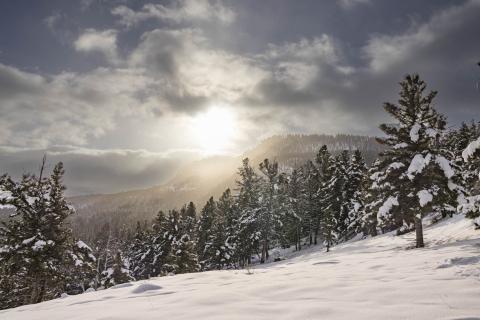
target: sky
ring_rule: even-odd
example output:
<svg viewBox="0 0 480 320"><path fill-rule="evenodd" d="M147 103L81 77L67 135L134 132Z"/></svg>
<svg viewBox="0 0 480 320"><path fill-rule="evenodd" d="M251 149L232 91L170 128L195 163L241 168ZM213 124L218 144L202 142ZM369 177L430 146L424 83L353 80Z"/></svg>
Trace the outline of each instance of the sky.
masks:
<svg viewBox="0 0 480 320"><path fill-rule="evenodd" d="M284 0L173 0L163 1L95 0L68 1L56 0L0 1L0 172L18 176L24 172L36 172L42 156L46 151L50 168L57 160L65 163L68 194L109 193L161 184L170 179L181 166L193 160L216 154L240 154L270 135L293 133L346 133L379 136L378 124L391 121L382 108L383 101L397 101L398 83L408 73L418 72L430 89L439 91L436 101L436 108L448 117L450 126L455 127L463 120L479 119L480 90L476 87L480 79L480 69L476 64L480 59L480 1L348 0L325 1L307 0L290 1Z"/></svg>

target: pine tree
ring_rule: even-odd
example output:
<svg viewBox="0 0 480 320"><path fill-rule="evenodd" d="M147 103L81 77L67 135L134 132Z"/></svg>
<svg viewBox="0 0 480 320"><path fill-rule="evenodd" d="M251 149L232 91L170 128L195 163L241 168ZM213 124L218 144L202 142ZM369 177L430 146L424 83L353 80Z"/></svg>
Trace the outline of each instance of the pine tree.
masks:
<svg viewBox="0 0 480 320"><path fill-rule="evenodd" d="M338 210L336 194L340 192L331 188L337 185L334 174L336 170L335 160L328 152L326 146L321 148L319 155L321 155L322 160L318 160L319 157L317 155L317 162L322 164L321 169L322 174L320 187L318 193L318 197L320 205L321 215L321 228L324 245L327 252L329 251L331 246L335 243L337 238L335 231L336 224L335 215Z"/></svg>
<svg viewBox="0 0 480 320"><path fill-rule="evenodd" d="M470 165L474 174L478 179L468 187L468 197L461 203L459 207L460 211L466 214L466 217L473 219L476 226L476 228L480 228L480 133L476 140L470 142L462 153L462 155L464 162Z"/></svg>
<svg viewBox="0 0 480 320"><path fill-rule="evenodd" d="M212 225L205 248L206 255L206 260L204 261L205 269L209 270L229 268L234 266L233 257L233 251L228 238L228 230L232 228L228 223L232 223L233 199L228 188L222 195L217 202L216 211Z"/></svg>
<svg viewBox="0 0 480 320"><path fill-rule="evenodd" d="M164 265L168 262L172 249L173 240L172 239L173 235L176 235L177 230L171 230L176 228L174 227L181 228L177 224L177 219L171 216L176 215L170 211L168 217L161 209L155 218L153 222L150 249L151 248L153 254L152 265L152 276L158 276L163 275L167 272L171 272L171 270L166 271ZM194 224L187 227L183 227L185 231L194 232L189 229L195 228ZM188 223L194 223L187 218ZM174 224L171 223L173 219Z"/></svg>
<svg viewBox="0 0 480 320"><path fill-rule="evenodd" d="M452 180L454 174L448 154L439 146L439 141L444 133L446 122L444 116L440 115L433 107L433 102L436 92L425 94L426 84L416 75L408 75L400 84L402 88L398 105L386 103L383 108L399 122L395 124L383 124L379 127L388 137L377 139L380 143L390 147L382 155L382 160L379 166L379 176L388 187L384 195L387 199L382 204L377 215L380 219L393 213L396 224L401 223L408 227L413 224L416 231L416 247L424 247L422 220L423 216L432 210L441 211L453 209L456 196ZM444 202L449 206L441 206ZM394 206L397 210L391 211Z"/></svg>
<svg viewBox="0 0 480 320"><path fill-rule="evenodd" d="M224 231L226 239L225 242L225 252L220 254L225 258L225 262L227 267L236 267L236 262L238 261L236 255L236 238L238 230L239 212L235 198L232 194L231 190L229 188L224 191L217 204L217 209L222 212L221 214L224 218L225 225L224 226Z"/></svg>
<svg viewBox="0 0 480 320"><path fill-rule="evenodd" d="M158 274L158 270L154 270L156 256L155 243L154 239L156 239L151 230L148 230L137 220L136 231L128 250L128 259L130 268L132 275L136 280L147 279Z"/></svg>
<svg viewBox="0 0 480 320"><path fill-rule="evenodd" d="M377 229L378 225L377 216L380 206L384 204L390 185L383 183L385 178L380 170L381 160L377 159L374 162L368 170L367 176L364 183L364 192L363 197L365 205L361 213L361 230L364 236L377 236ZM386 221L382 221L381 224L385 225Z"/></svg>
<svg viewBox="0 0 480 320"><path fill-rule="evenodd" d="M315 239L321 230L322 226L322 221L325 209L327 204L323 202L327 199L330 192L327 186L329 184L332 177L333 171L332 163L333 159L326 145L323 145L319 150L316 156L316 163L318 168L319 178L319 182L316 196L318 208L319 213L316 219L315 234ZM322 239L323 237L323 230L322 232Z"/></svg>
<svg viewBox="0 0 480 320"><path fill-rule="evenodd" d="M269 249L271 244L280 237L277 232L279 230L282 224L282 214L279 201L279 180L278 163L274 161L272 163L267 159L259 164L260 171L264 174L265 178L262 185L260 206L256 217L259 225L261 248L261 264L267 261L269 257Z"/></svg>
<svg viewBox="0 0 480 320"><path fill-rule="evenodd" d="M290 214L289 211L291 208L289 203L290 199L290 195L289 182L290 181L288 173L283 172L278 175L278 183L275 188L276 196L277 215L276 216L277 219L274 228L274 233L275 237L273 239L272 245L277 247L288 248L295 242L290 240L288 234L290 227L288 224L290 219L289 218ZM301 227L300 221L296 224ZM274 259L280 258L277 255Z"/></svg>
<svg viewBox="0 0 480 320"><path fill-rule="evenodd" d="M349 225L349 203L350 197L354 194L348 195L347 192L347 183L349 179L349 155L348 151L344 150L336 157L334 159L332 163L332 175L329 183L330 193L327 197L328 201L327 201L333 214L334 222L335 226L334 231L336 241L344 239L347 233L347 229Z"/></svg>
<svg viewBox="0 0 480 320"><path fill-rule="evenodd" d="M301 177L298 169L293 169L292 174L288 177L287 188L287 196L285 200L285 207L287 213L285 217L285 230L286 236L290 243L294 244L296 250L301 250L302 244L301 245L302 235L302 197L301 192L302 190Z"/></svg>
<svg viewBox="0 0 480 320"><path fill-rule="evenodd" d="M209 252L206 248L209 238L209 234L211 231L212 226L215 218L215 214L217 210L216 204L212 196L202 209L200 219L198 224L198 228L197 235L198 233L197 247L197 251L201 266L203 267L208 260L212 258L208 256Z"/></svg>
<svg viewBox="0 0 480 320"><path fill-rule="evenodd" d="M462 123L459 129L448 132L444 140L444 143L449 151L453 154L452 166L454 166L455 170L461 173L459 183L463 187L468 194L476 184L478 175L478 166L475 165L475 161L465 161L462 154L469 144L477 139L480 135L480 123L476 124L473 120L469 125Z"/></svg>
<svg viewBox="0 0 480 320"><path fill-rule="evenodd" d="M305 165L302 168L302 177L303 181L301 195L302 193L302 220L304 224L304 228L308 236L310 246L311 244L317 244L318 230L316 225L319 225L320 211L318 195L319 185L319 173L312 161L307 161Z"/></svg>
<svg viewBox="0 0 480 320"><path fill-rule="evenodd" d="M237 231L235 237L235 250L240 266L245 266L251 263L251 255L258 251L260 239L260 233L257 219L257 215L259 208L259 201L261 190L260 179L249 163L249 159L245 158L242 162L242 166L238 170L238 174L240 178L236 183L238 192L236 210L238 210L237 217Z"/></svg>
<svg viewBox="0 0 480 320"><path fill-rule="evenodd" d="M96 274L96 258L94 255L94 251L86 244L82 241L78 240L66 252L70 262L64 265L64 269L61 273L65 275L65 281L64 292L68 294L77 294L85 292L89 288L96 288L95 282Z"/></svg>
<svg viewBox="0 0 480 320"><path fill-rule="evenodd" d="M169 252L162 267L162 274L172 273L174 274L178 274L198 271L200 267L198 262L198 258L194 242L186 231L185 225L183 224L182 217L177 210L170 210L166 224L166 229L164 235L164 252Z"/></svg>
<svg viewBox="0 0 480 320"><path fill-rule="evenodd" d="M351 158L347 172L348 177L345 186L344 195L345 199L344 210L348 211L347 229L343 240L348 240L361 232L361 219L364 208L363 195L363 186L366 176L367 169L360 150L355 150Z"/></svg>
<svg viewBox="0 0 480 320"><path fill-rule="evenodd" d="M114 257L112 265L104 271L104 277L102 282L102 286L106 288L131 281L135 280L131 275L130 271L122 257L121 252L117 251Z"/></svg>
<svg viewBox="0 0 480 320"><path fill-rule="evenodd" d="M56 297L66 289L68 278L68 271L78 267L93 267L94 256L79 249L70 229L66 226L66 219L75 211L64 199L65 186L62 181L64 173L63 164L59 163L54 167L52 175L48 178L44 177L45 159L44 156L39 178L32 175L24 175L21 181L17 183L5 175L0 180L0 205L15 209L11 219L3 223L0 232L1 247L0 254L0 264L5 275L11 279L15 279L15 283L6 283L7 287L14 286L14 295L7 304L11 306L39 302Z"/></svg>
<svg viewBox="0 0 480 320"><path fill-rule="evenodd" d="M196 272L200 270L200 266L198 262L198 257L197 255L194 241L191 239L189 234L180 234L178 239L177 239L172 243L171 256L170 264L174 266L173 272L176 274Z"/></svg>
<svg viewBox="0 0 480 320"><path fill-rule="evenodd" d="M180 213L182 221L182 232L189 235L193 242L196 238L197 217L196 208L193 202L189 202L186 206L182 207Z"/></svg>

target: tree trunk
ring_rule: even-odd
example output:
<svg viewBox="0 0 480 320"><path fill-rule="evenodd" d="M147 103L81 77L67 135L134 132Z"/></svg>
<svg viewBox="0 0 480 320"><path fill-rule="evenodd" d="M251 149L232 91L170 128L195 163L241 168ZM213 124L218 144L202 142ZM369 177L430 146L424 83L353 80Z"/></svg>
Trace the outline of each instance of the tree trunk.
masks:
<svg viewBox="0 0 480 320"><path fill-rule="evenodd" d="M266 254L267 246L265 239L264 241L263 239L262 244L261 261L259 262L264 263L265 263L266 258Z"/></svg>
<svg viewBox="0 0 480 320"><path fill-rule="evenodd" d="M30 304L35 304L41 302L45 293L46 285L46 280L42 279L37 276L33 279L32 284L30 298L28 302Z"/></svg>
<svg viewBox="0 0 480 320"><path fill-rule="evenodd" d="M42 279L41 282L41 284L39 292L36 303L38 303L43 302L46 291L46 279Z"/></svg>
<svg viewBox="0 0 480 320"><path fill-rule="evenodd" d="M300 226L297 230L297 234L298 248L299 252L301 249L301 235Z"/></svg>
<svg viewBox="0 0 480 320"><path fill-rule="evenodd" d="M270 259L269 258L269 242L267 239L266 244L266 260Z"/></svg>
<svg viewBox="0 0 480 320"><path fill-rule="evenodd" d="M424 247L423 231L422 220L422 219L416 216L415 216L414 220L415 222L416 240L416 248L419 248Z"/></svg>
<svg viewBox="0 0 480 320"><path fill-rule="evenodd" d="M30 297L27 304L34 304L37 299L38 295L38 280L36 279L33 280L31 290Z"/></svg>

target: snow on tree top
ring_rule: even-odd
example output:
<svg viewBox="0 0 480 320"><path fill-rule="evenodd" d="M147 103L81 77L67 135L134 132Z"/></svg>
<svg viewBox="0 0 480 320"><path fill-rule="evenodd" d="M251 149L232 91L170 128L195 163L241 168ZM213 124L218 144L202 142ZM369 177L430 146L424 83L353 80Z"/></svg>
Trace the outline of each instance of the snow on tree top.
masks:
<svg viewBox="0 0 480 320"><path fill-rule="evenodd" d="M0 200L9 200L11 198L12 194L10 191L5 191L0 189Z"/></svg>
<svg viewBox="0 0 480 320"><path fill-rule="evenodd" d="M433 197L431 193L427 190L420 190L417 194L419 201L420 206L423 207L429 203L433 200Z"/></svg>
<svg viewBox="0 0 480 320"><path fill-rule="evenodd" d="M477 150L480 150L480 137L475 141L471 142L462 153L462 156L465 162L468 162L469 158L472 157Z"/></svg>
<svg viewBox="0 0 480 320"><path fill-rule="evenodd" d="M407 175L411 181L412 180L413 180L416 174L422 172L424 168L428 165L431 159L431 154L427 154L424 158L422 154L416 154L412 160L408 169L408 173Z"/></svg>
<svg viewBox="0 0 480 320"><path fill-rule="evenodd" d="M399 149L408 147L408 144L404 142L400 143L399 143L393 146L393 149Z"/></svg>
<svg viewBox="0 0 480 320"><path fill-rule="evenodd" d="M76 246L81 249L85 248L90 251L92 251L92 250L87 244L86 245L83 241L79 240L76 242Z"/></svg>
<svg viewBox="0 0 480 320"><path fill-rule="evenodd" d="M410 138L412 142L417 142L419 138L419 131L421 127L420 124L416 123L412 126L412 127L410 131Z"/></svg>
<svg viewBox="0 0 480 320"><path fill-rule="evenodd" d="M395 162L391 163L388 167L390 169L397 169L401 168L405 166L403 163L399 162Z"/></svg>
<svg viewBox="0 0 480 320"><path fill-rule="evenodd" d="M26 245L32 242L36 239L37 236L36 235L32 237L24 240L23 239L22 244L25 244Z"/></svg>
<svg viewBox="0 0 480 320"><path fill-rule="evenodd" d="M454 171L450 165L450 163L447 159L442 156L438 156L438 154L435 159L435 161L440 167L443 171L446 178L450 179L454 174Z"/></svg>
<svg viewBox="0 0 480 320"><path fill-rule="evenodd" d="M390 212L393 207L393 206L397 206L399 205L397 197L394 197L390 196L383 204L379 209L377 217L377 219L379 219L387 216Z"/></svg>
<svg viewBox="0 0 480 320"><path fill-rule="evenodd" d="M47 242L43 240L37 240L32 247L32 248L34 251L38 251L42 249L43 249L43 247L47 245Z"/></svg>

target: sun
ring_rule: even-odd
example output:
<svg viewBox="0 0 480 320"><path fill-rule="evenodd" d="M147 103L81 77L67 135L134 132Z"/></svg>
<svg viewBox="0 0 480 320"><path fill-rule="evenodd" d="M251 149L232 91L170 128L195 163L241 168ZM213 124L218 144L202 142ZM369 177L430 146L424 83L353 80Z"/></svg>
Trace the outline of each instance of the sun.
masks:
<svg viewBox="0 0 480 320"><path fill-rule="evenodd" d="M228 108L213 107L194 118L194 131L193 133L201 149L208 154L225 153L230 146L234 137L236 126L235 116Z"/></svg>

